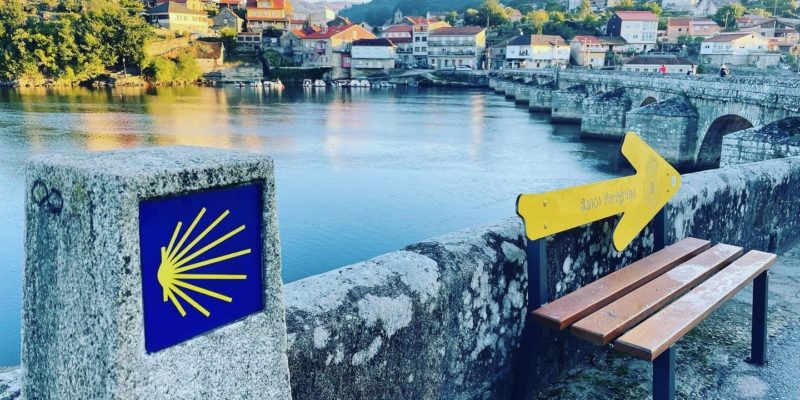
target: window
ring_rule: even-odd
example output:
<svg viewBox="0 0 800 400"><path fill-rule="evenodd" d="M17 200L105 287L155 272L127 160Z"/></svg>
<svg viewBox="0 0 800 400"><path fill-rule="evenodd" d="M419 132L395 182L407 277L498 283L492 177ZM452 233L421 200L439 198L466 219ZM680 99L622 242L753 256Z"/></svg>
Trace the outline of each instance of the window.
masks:
<svg viewBox="0 0 800 400"><path fill-rule="evenodd" d="M422 41L425 42L427 41L427 37L422 37Z"/></svg>

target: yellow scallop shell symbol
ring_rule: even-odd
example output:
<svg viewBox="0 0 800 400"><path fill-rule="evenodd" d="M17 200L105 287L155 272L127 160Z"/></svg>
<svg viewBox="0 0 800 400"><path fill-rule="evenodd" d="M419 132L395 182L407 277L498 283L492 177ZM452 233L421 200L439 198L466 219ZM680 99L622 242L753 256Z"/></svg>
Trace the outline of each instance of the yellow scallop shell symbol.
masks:
<svg viewBox="0 0 800 400"><path fill-rule="evenodd" d="M207 317L211 316L210 312L189 295L183 289L228 302L233 301L231 297L185 282L185 280L245 280L247 275L186 273L190 271L250 253L252 249L246 249L189 264L188 263L232 237L245 229L245 225L240 226L190 254L186 255L229 214L229 210L225 211L196 237L184 247L185 244L207 210L202 208L192 223L182 236L176 246L175 242L180 233L182 222L178 222L167 247L161 247L161 261L157 274L157 279L163 291L163 302L170 300L180 314L185 317L186 313L178 297Z"/></svg>

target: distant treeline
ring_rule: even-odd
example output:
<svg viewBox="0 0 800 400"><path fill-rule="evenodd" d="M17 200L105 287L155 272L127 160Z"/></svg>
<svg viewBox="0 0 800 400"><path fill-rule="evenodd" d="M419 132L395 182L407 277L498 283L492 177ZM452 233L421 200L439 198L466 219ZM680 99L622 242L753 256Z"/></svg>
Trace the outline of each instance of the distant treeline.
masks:
<svg viewBox="0 0 800 400"><path fill-rule="evenodd" d="M141 66L146 60L145 47L153 35L153 30L139 14L144 10L141 0L58 0L44 1L37 4L20 0L0 0L0 80L31 79L49 79L69 81L80 81L94 78L112 68L121 69L123 62L130 66Z"/></svg>

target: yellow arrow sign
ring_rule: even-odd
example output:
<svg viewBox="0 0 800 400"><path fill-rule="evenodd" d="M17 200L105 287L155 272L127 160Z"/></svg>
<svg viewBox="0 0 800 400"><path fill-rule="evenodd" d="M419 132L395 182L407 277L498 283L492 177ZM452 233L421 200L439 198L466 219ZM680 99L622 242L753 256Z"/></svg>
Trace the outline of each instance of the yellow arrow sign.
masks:
<svg viewBox="0 0 800 400"><path fill-rule="evenodd" d="M680 188L681 180L680 174L665 160L634 133L628 132L625 136L621 153L630 161L637 173L631 176L539 194L521 194L517 200L517 213L523 219L528 239L535 240L617 214L624 213L613 234L614 247L620 252L624 249Z"/></svg>

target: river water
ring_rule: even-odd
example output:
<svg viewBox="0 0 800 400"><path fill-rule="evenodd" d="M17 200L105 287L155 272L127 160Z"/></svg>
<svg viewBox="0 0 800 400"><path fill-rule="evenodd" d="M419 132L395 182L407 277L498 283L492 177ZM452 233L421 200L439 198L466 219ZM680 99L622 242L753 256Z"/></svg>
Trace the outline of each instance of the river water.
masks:
<svg viewBox="0 0 800 400"><path fill-rule="evenodd" d="M19 364L21 288L23 240L24 163L30 155L55 151L94 151L145 146L183 145L206 146L269 154L275 161L284 282L289 282L398 249L413 242L496 219L515 215L515 199L518 193L549 190L610 177L618 144L580 141L577 126L551 124L546 114L533 114L488 91L420 88L307 90L298 88L276 92L247 88L188 88L90 90L86 89L0 89L0 341L0 366Z"/></svg>

